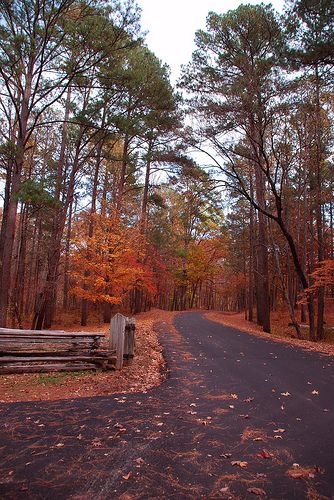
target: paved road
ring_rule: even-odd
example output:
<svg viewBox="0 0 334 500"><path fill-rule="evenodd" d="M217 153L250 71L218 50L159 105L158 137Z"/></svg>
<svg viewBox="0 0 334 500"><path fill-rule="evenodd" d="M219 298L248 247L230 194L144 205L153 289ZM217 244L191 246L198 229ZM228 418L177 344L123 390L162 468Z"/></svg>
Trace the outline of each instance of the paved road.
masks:
<svg viewBox="0 0 334 500"><path fill-rule="evenodd" d="M168 332L167 325L160 324L159 328L168 364L168 377L161 386L145 394L135 394L41 403L20 403L1 406L2 430L0 441L2 459L0 467L0 498L5 499L139 499L253 498L263 490L269 499L334 498L334 373L333 358L255 337L206 320L198 313L184 313L177 317L175 323L179 334ZM286 472L290 470L303 478L292 478Z"/></svg>

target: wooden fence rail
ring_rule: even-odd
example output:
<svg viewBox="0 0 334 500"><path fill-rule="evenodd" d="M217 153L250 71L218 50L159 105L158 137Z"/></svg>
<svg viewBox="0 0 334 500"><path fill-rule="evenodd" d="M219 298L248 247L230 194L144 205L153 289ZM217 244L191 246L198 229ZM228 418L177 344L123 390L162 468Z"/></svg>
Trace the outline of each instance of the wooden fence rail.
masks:
<svg viewBox="0 0 334 500"><path fill-rule="evenodd" d="M0 374L14 373L62 371L90 370L99 368L105 370L110 369L115 361L115 354L102 346L103 334L92 332L35 331L31 330L13 330L0 328Z"/></svg>
<svg viewBox="0 0 334 500"><path fill-rule="evenodd" d="M111 321L109 343L103 333L87 332L44 331L9 329L0 328L0 374L38 372L87 370L98 369L106 370L114 368L118 369L122 368L124 361L131 362L134 355L134 343L135 323L134 319L125 317L117 313Z"/></svg>

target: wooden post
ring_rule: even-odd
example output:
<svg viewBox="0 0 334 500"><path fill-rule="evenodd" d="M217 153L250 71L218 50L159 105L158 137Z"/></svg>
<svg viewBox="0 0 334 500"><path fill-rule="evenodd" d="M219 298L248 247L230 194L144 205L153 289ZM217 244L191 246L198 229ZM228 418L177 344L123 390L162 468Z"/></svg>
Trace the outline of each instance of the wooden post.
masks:
<svg viewBox="0 0 334 500"><path fill-rule="evenodd" d="M135 336L135 322L134 318L126 318L125 334L124 345L124 357L126 358L128 363L132 363L131 362L134 356Z"/></svg>
<svg viewBox="0 0 334 500"><path fill-rule="evenodd" d="M116 369L121 369L123 365L124 345L125 329L126 323L126 319L122 314L117 313L111 320L110 327L110 350L116 350Z"/></svg>
<svg viewBox="0 0 334 500"><path fill-rule="evenodd" d="M129 360L133 358L134 354L135 336L135 320L132 318L128 318L118 313L112 318L110 325L110 350L116 350L116 369L122 369L124 357Z"/></svg>

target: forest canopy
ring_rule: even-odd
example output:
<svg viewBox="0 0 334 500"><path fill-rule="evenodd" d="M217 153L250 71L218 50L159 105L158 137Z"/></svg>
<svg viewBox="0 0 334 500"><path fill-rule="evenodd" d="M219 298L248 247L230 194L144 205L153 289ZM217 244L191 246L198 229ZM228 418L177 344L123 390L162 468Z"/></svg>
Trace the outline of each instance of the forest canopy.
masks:
<svg viewBox="0 0 334 500"><path fill-rule="evenodd" d="M266 332L271 332L271 312L286 304L297 335L301 335L299 323L308 321L311 340L323 340L325 307L333 297L334 234L333 229L333 106L334 1L297 0L287 2L283 16L270 5L244 5L224 13L208 13L205 29L196 32L192 60L184 65L177 90L171 85L169 70L146 45L140 24L140 10L133 0L0 0L0 167L2 195L0 246L0 326L50 328L57 314L73 314L85 326L91 314L109 321L113 311L136 313L154 307L177 310L192 308L244 311L250 321L256 320Z"/></svg>

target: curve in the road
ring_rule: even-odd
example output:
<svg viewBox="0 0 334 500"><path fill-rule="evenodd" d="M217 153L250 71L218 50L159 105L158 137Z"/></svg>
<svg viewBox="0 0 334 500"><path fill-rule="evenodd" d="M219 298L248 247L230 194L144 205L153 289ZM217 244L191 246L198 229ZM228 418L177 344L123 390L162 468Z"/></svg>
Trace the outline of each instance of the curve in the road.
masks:
<svg viewBox="0 0 334 500"><path fill-rule="evenodd" d="M333 446L334 384L333 358L260 338L206 320L201 313L182 313L174 320L178 333L168 331L168 326L162 323L158 326L170 375L161 386L145 394L132 394L39 403L20 403L1 406L2 432L0 443L3 460L0 467L0 498L72 499L151 498L167 499L198 498L247 498L265 494L272 499L315 498L331 498L334 493L334 450Z"/></svg>

